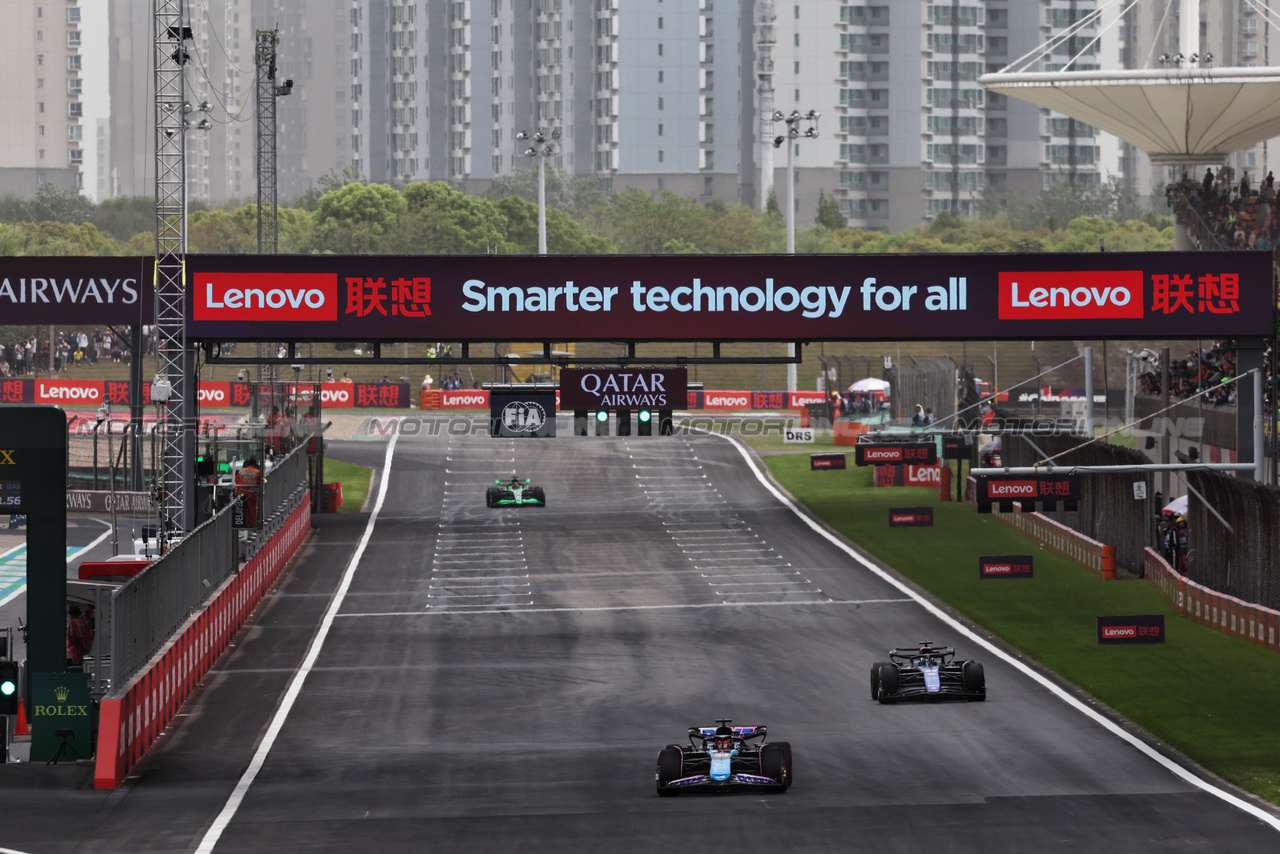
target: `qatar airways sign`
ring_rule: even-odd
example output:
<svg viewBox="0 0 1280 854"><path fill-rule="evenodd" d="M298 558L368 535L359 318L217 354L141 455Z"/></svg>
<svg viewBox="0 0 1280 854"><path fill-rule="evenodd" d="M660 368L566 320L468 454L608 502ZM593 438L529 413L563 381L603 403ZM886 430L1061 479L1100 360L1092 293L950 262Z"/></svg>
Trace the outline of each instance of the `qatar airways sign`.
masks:
<svg viewBox="0 0 1280 854"><path fill-rule="evenodd" d="M902 341L981 339L1193 338L1263 336L1271 333L1271 260L1266 252L1147 253L983 255L482 256L313 256L193 255L188 257L188 336L196 340L332 340L387 342L410 340L729 341Z"/></svg>
<svg viewBox="0 0 1280 854"><path fill-rule="evenodd" d="M687 368L656 369L566 368L561 371L559 407L563 410L636 410L643 409L670 410L684 407L687 400Z"/></svg>
<svg viewBox="0 0 1280 854"><path fill-rule="evenodd" d="M0 259L0 315L8 325L55 324L61 326L90 326L152 324L154 316L154 259L138 257L53 257L19 256Z"/></svg>

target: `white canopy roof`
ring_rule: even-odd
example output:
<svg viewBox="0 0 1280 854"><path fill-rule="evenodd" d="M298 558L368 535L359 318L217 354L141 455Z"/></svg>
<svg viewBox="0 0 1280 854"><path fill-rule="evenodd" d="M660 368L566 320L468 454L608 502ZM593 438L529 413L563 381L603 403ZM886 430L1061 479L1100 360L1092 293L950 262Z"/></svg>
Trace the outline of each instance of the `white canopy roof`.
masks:
<svg viewBox="0 0 1280 854"><path fill-rule="evenodd" d="M1280 68L1175 68L1113 71L997 73L983 75L978 81L989 90L1045 107L1114 134L1148 154L1153 163L1161 165L1208 165L1223 162L1230 153L1280 135Z"/></svg>

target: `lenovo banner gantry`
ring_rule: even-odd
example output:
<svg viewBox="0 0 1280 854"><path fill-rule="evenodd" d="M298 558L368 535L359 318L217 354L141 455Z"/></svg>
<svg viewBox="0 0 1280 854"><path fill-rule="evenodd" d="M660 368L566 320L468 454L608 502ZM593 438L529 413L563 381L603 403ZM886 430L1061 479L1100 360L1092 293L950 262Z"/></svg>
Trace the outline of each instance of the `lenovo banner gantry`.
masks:
<svg viewBox="0 0 1280 854"><path fill-rule="evenodd" d="M1264 252L973 255L799 256L188 256L188 337L201 340L503 341L508 340L755 341L1174 338L1260 336L1271 332L1271 255Z"/></svg>

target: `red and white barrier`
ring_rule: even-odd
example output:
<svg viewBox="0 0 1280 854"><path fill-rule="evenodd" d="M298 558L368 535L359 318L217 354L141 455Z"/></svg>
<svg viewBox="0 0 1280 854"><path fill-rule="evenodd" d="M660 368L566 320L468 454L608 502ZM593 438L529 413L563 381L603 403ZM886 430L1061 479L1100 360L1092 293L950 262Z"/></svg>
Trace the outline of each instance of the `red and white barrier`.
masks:
<svg viewBox="0 0 1280 854"><path fill-rule="evenodd" d="M306 496L277 533L239 573L229 578L200 614L194 616L165 649L153 658L148 668L134 678L120 698L102 700L94 782L95 789L115 788L157 739L184 702L226 648L301 545L311 528L310 499Z"/></svg>
<svg viewBox="0 0 1280 854"><path fill-rule="evenodd" d="M1232 636L1280 652L1280 611L1247 602L1212 590L1191 580L1174 570L1157 551L1148 547L1144 553L1144 578L1179 608L1179 614Z"/></svg>

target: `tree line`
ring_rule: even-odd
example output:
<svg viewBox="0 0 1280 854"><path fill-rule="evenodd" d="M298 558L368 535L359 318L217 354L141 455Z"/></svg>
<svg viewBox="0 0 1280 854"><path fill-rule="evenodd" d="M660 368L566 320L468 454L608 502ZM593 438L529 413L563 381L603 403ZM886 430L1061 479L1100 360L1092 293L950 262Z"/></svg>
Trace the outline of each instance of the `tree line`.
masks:
<svg viewBox="0 0 1280 854"><path fill-rule="evenodd" d="M330 253L409 254L535 254L537 247L537 171L525 170L495 180L484 196L467 195L443 182L410 184L402 190L364 181L352 171L324 175L306 195L278 207L279 252L289 254ZM1173 248L1172 217L1161 192L1151 194L1156 203L1145 204L1117 178L1094 187L1059 181L1032 199L1007 193L988 193L979 204L979 216L965 219L942 214L927 224L896 234L846 227L835 199L821 192L814 226L797 230L798 253L952 253L1065 252L1162 250ZM648 193L636 188L608 195L593 178L575 178L549 169L546 175L548 253L555 254L713 254L782 253L785 249L785 220L772 196L765 212L716 201L704 203L662 191ZM154 200L143 196L95 202L46 182L32 198L0 198L0 255L145 255L154 252ZM254 203L213 209L193 204L188 221L188 246L191 253L257 253L257 208Z"/></svg>

